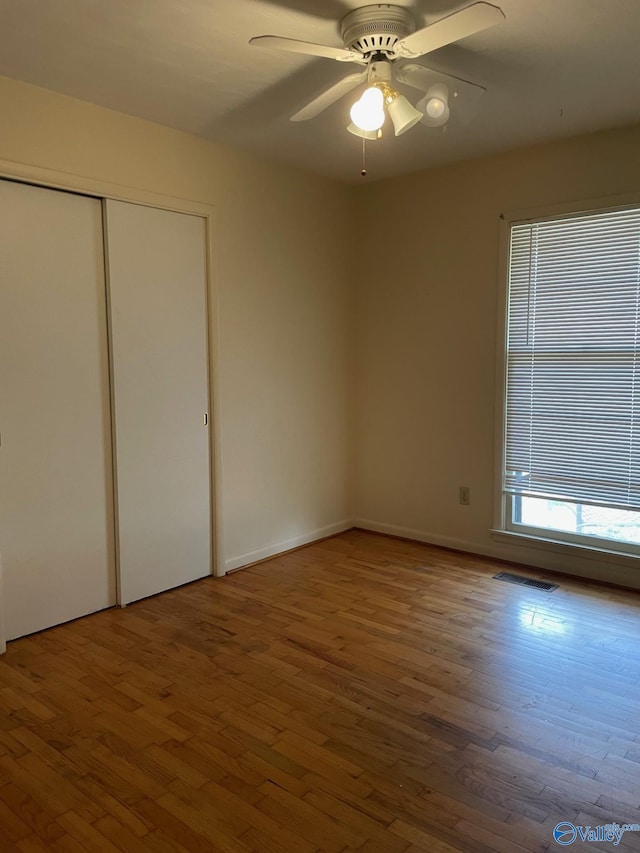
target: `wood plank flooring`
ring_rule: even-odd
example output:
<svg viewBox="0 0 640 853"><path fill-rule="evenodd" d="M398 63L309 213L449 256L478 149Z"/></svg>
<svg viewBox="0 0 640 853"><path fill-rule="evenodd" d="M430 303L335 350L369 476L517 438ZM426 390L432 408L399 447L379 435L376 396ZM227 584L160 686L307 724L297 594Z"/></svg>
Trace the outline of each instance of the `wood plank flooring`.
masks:
<svg viewBox="0 0 640 853"><path fill-rule="evenodd" d="M357 531L350 532L221 579L207 579L122 609L103 612L10 644L0 663L0 852L207 851L414 853L518 853L559 849L552 831L560 820L587 826L640 823L640 595L563 579L551 594L494 580L491 575L508 567L482 559ZM572 850L640 850L640 832L629 831L618 845L575 841Z"/></svg>

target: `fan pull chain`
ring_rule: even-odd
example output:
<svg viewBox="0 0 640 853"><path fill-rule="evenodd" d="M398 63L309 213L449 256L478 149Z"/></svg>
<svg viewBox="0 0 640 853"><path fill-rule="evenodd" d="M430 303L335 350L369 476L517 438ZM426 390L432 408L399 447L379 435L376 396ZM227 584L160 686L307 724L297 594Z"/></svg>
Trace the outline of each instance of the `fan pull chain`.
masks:
<svg viewBox="0 0 640 853"><path fill-rule="evenodd" d="M365 178L367 173L366 169L365 150L366 139L364 136L362 139L362 165L361 176Z"/></svg>

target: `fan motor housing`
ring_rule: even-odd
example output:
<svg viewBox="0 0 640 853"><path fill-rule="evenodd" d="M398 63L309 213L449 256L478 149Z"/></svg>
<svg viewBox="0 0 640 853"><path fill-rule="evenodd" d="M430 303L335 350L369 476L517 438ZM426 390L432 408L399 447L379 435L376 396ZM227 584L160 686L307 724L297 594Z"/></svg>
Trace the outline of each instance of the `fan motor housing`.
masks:
<svg viewBox="0 0 640 853"><path fill-rule="evenodd" d="M393 55L396 42L414 32L416 28L415 20L409 10L403 7L387 4L375 4L356 9L348 13L341 21L341 36L347 49L356 51L365 56L375 53Z"/></svg>

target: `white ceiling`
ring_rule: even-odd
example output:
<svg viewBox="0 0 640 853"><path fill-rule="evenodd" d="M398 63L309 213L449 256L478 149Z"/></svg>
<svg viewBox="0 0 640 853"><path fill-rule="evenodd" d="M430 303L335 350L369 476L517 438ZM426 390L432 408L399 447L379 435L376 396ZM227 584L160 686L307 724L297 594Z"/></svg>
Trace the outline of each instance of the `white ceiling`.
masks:
<svg viewBox="0 0 640 853"><path fill-rule="evenodd" d="M330 85L359 66L248 46L250 36L270 34L341 46L338 21L348 10L367 4L361 0L0 0L0 74L215 140L222 141L341 180L360 180L362 142L345 131L349 107L355 98L349 95L309 122L290 123L288 117ZM640 0L493 0L506 13L505 23L417 60L421 63L486 87L480 111L470 124L438 134L419 124L398 139L390 134L366 147L369 179L391 176L530 143L608 127L635 123L640 120ZM455 0L396 0L396 4L411 8L419 28L469 4ZM415 103L421 95L412 89L403 90Z"/></svg>

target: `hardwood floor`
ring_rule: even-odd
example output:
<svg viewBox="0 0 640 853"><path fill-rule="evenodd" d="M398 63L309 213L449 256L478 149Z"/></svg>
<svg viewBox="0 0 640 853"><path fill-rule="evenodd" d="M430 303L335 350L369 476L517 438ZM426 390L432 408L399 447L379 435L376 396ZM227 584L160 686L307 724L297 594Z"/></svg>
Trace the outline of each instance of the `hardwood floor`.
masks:
<svg viewBox="0 0 640 853"><path fill-rule="evenodd" d="M561 579L560 588L551 594L491 579L505 565L355 530L219 580L207 579L120 610L111 610L11 643L0 661L0 851L159 851L258 851L262 853L336 851L513 853L562 849L552 838L560 820L586 826L640 823L640 595ZM628 831L620 844L575 841L570 850L640 850L640 832Z"/></svg>

